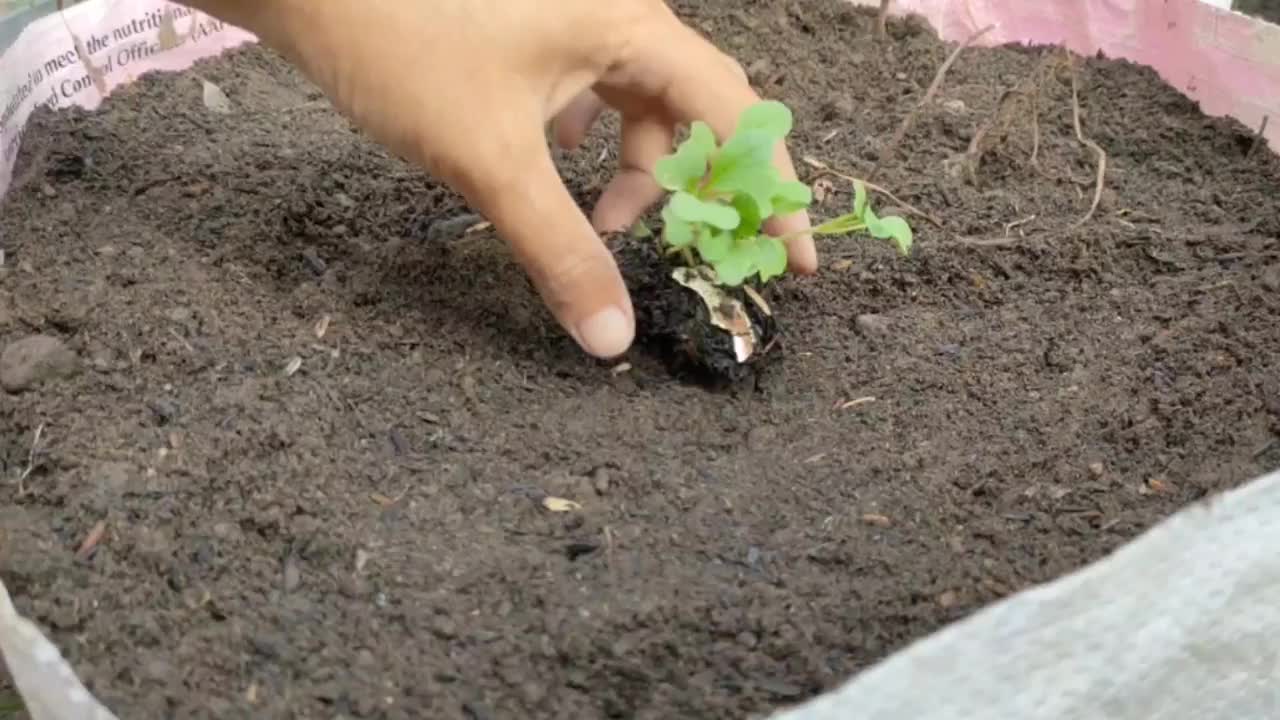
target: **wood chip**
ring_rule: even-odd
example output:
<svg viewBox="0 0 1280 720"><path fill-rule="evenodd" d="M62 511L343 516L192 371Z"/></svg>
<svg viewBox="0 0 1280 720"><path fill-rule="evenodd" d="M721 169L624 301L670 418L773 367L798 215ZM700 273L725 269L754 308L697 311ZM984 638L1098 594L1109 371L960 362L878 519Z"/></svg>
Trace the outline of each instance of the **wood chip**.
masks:
<svg viewBox="0 0 1280 720"><path fill-rule="evenodd" d="M76 552L76 558L82 561L87 560L97 546L105 535L106 523L101 520L96 523L82 542Z"/></svg>
<svg viewBox="0 0 1280 720"><path fill-rule="evenodd" d="M838 405L838 409L845 410L873 402L877 399L871 396L865 396L843 402Z"/></svg>
<svg viewBox="0 0 1280 720"><path fill-rule="evenodd" d="M329 327L331 320L330 315L326 314L319 318L314 327L314 334L317 339L323 339Z"/></svg>
<svg viewBox="0 0 1280 720"><path fill-rule="evenodd" d="M892 521L885 515L873 513L867 513L862 515L862 521L867 524L879 527L886 528L892 526Z"/></svg>
<svg viewBox="0 0 1280 720"><path fill-rule="evenodd" d="M299 356L292 356L284 368L284 375L287 377L294 375L300 368L302 364L302 358Z"/></svg>

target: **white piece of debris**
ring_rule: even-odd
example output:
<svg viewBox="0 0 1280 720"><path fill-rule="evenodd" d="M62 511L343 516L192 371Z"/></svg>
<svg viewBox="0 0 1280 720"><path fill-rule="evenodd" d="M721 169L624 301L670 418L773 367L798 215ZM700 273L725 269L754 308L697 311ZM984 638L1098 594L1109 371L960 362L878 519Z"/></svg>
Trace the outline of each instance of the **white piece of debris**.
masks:
<svg viewBox="0 0 1280 720"><path fill-rule="evenodd" d="M542 505L548 510L554 512L568 512L581 510L583 506L575 501L553 496L549 496L542 499Z"/></svg>
<svg viewBox="0 0 1280 720"><path fill-rule="evenodd" d="M690 268L681 266L673 271L672 277L676 282L693 291L701 298L709 313L712 323L732 336L736 358L739 363L744 363L755 353L759 340L750 318L744 305L726 293L717 285L713 270L704 266Z"/></svg>
<svg viewBox="0 0 1280 720"><path fill-rule="evenodd" d="M300 368L302 364L302 358L295 355L289 359L284 369L284 375L287 377L294 375Z"/></svg>
<svg viewBox="0 0 1280 720"><path fill-rule="evenodd" d="M58 650L32 622L18 614L4 585L0 581L0 653L31 720L119 720L116 716L91 695Z"/></svg>
<svg viewBox="0 0 1280 720"><path fill-rule="evenodd" d="M232 106L230 99L220 87L211 82L202 79L203 90L202 94L203 102L207 109L217 113L226 114L231 112Z"/></svg>

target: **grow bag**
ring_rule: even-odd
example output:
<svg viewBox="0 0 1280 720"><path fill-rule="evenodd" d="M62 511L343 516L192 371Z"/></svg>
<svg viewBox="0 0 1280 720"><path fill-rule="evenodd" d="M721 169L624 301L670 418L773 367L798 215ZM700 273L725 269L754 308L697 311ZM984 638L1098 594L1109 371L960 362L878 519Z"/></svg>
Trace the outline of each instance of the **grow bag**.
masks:
<svg viewBox="0 0 1280 720"><path fill-rule="evenodd" d="M1193 720L1275 717L1280 709L1280 645L1274 640L1280 621L1280 472L1186 509L1103 560L1049 584L1020 593L908 647L827 694L774 716L780 720L864 717L945 718L1168 718ZM962 42L991 25L978 42L988 45L1010 42L1063 45L1082 54L1103 53L1149 65L1211 114L1233 116L1274 143L1280 126L1264 121L1280 109L1280 27L1226 9L1224 0L1053 0L897 0L895 12L921 14L949 41ZM26 119L37 106L94 108L117 87L150 70L176 71L253 39L248 33L159 0L87 0L58 13L51 1L0 3L0 194L7 191ZM39 628L18 614L0 577L0 651L33 720L63 720L116 717L90 695Z"/></svg>

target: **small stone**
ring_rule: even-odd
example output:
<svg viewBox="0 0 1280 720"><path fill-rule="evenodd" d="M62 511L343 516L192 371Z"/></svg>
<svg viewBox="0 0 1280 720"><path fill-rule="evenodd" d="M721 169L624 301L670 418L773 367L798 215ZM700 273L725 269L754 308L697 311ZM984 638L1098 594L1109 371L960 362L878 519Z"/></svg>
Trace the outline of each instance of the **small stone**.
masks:
<svg viewBox="0 0 1280 720"><path fill-rule="evenodd" d="M458 637L458 625L447 615L436 615L434 619L430 621L430 627L431 633L444 641Z"/></svg>
<svg viewBox="0 0 1280 720"><path fill-rule="evenodd" d="M159 657L154 657L142 664L141 675L145 678L154 682L164 682L173 674L173 666L166 659Z"/></svg>
<svg viewBox="0 0 1280 720"><path fill-rule="evenodd" d="M1104 474L1105 468L1103 462L1093 462L1088 467L1090 474L1099 479Z"/></svg>
<svg viewBox="0 0 1280 720"><path fill-rule="evenodd" d="M774 447L777 437L777 432L774 427L766 425L762 425L751 428L747 435L747 445L750 450L758 452L766 451Z"/></svg>
<svg viewBox="0 0 1280 720"><path fill-rule="evenodd" d="M603 467L599 467L594 470L591 477L592 482L595 492L602 496L607 494L610 488L610 473L608 469Z"/></svg>
<svg viewBox="0 0 1280 720"><path fill-rule="evenodd" d="M879 335L887 333L889 329L889 322L887 318L882 315L876 314L863 314L855 317L855 326L859 332L866 336Z"/></svg>
<svg viewBox="0 0 1280 720"><path fill-rule="evenodd" d="M764 84L767 80L774 67L772 62L766 58L760 58L753 62L746 68L746 72L752 83L756 85Z"/></svg>
<svg viewBox="0 0 1280 720"><path fill-rule="evenodd" d="M1261 283L1266 290L1273 292L1280 292L1280 266L1272 266L1266 271L1261 280Z"/></svg>
<svg viewBox="0 0 1280 720"><path fill-rule="evenodd" d="M314 274L318 276L323 276L327 268L327 264L318 254L315 248L309 247L303 251L302 256L304 261Z"/></svg>
<svg viewBox="0 0 1280 720"><path fill-rule="evenodd" d="M135 471L134 467L126 463L113 461L101 463L94 471L94 483L97 488L109 495L118 496L125 494L128 489Z"/></svg>
<svg viewBox="0 0 1280 720"><path fill-rule="evenodd" d="M180 409L176 403L170 400L164 399L157 399L147 403L155 419L159 425L167 425L177 418L180 413Z"/></svg>
<svg viewBox="0 0 1280 720"><path fill-rule="evenodd" d="M938 598L938 604L943 608L950 608L955 606L958 601L958 596L956 592L952 590L946 590Z"/></svg>
<svg viewBox="0 0 1280 720"><path fill-rule="evenodd" d="M285 592L292 592L297 589L301 581L301 571L296 562L293 558L289 558L285 563L283 574L283 583Z"/></svg>
<svg viewBox="0 0 1280 720"><path fill-rule="evenodd" d="M79 371L79 363L76 354L60 339L45 335L33 335L11 343L0 354L0 386L12 394L33 388L45 381L71 377Z"/></svg>
<svg viewBox="0 0 1280 720"><path fill-rule="evenodd" d="M963 115L967 109L965 104L962 100L956 99L952 99L943 102L944 109L948 112L955 115Z"/></svg>
<svg viewBox="0 0 1280 720"><path fill-rule="evenodd" d="M184 324L191 320L193 313L189 308L179 306L171 309L166 313L167 317L172 321L179 324Z"/></svg>

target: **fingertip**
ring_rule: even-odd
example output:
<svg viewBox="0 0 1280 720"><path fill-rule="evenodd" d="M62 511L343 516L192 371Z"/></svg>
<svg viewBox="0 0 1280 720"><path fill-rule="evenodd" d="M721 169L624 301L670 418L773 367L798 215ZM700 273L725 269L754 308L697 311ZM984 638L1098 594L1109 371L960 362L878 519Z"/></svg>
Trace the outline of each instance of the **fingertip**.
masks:
<svg viewBox="0 0 1280 720"><path fill-rule="evenodd" d="M615 305L610 305L587 316L571 329L571 333L580 346L588 353L600 359L613 359L625 353L634 341L635 331L634 314Z"/></svg>
<svg viewBox="0 0 1280 720"><path fill-rule="evenodd" d="M789 264L796 273L804 275L811 275L817 272L819 265L819 259L815 244L812 236L807 234L792 239L787 245Z"/></svg>

